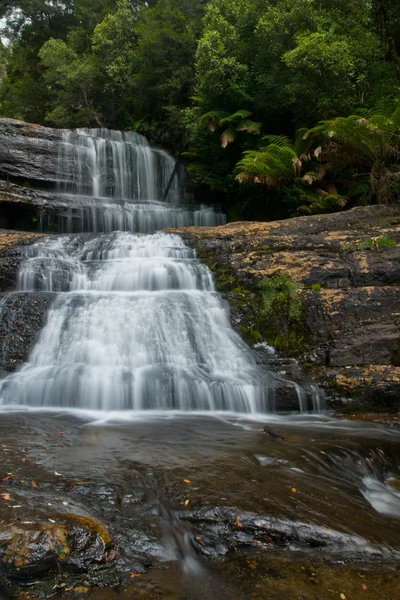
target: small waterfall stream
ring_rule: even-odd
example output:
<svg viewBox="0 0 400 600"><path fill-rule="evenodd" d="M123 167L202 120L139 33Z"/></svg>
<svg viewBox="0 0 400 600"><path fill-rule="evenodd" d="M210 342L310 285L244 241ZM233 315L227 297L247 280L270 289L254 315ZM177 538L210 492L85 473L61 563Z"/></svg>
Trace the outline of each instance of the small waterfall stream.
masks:
<svg viewBox="0 0 400 600"><path fill-rule="evenodd" d="M60 228L71 235L49 237L31 247L20 272L19 287L24 292L57 293L46 324L26 363L18 372L7 377L0 385L0 403L42 407L63 407L96 410L135 410L225 411L250 414L271 412L273 408L273 385L264 371L257 366L250 350L230 326L226 307L214 287L211 271L196 260L195 252L186 246L180 236L153 231L161 227L194 223L214 225L224 220L209 208L192 211L179 203L180 192L177 180L171 187L167 203L158 202L174 167L174 160L165 152L152 149L142 136L104 130L82 130L63 134L57 168L59 176L60 203L68 206L61 214ZM90 230L98 235L75 235L76 231Z"/></svg>

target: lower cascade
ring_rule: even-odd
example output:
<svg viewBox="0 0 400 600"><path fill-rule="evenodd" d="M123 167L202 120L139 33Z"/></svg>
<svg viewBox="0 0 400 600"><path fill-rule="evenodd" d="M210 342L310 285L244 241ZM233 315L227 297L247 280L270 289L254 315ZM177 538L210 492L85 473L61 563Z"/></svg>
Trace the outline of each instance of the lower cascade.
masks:
<svg viewBox="0 0 400 600"><path fill-rule="evenodd" d="M250 351L230 326L226 309L215 290L210 271L196 260L194 251L188 248L178 235L159 233L141 235L119 232L97 236L84 242L82 238L69 236L50 238L35 245L20 274L20 290L31 291L58 292L45 326L28 362L20 371L4 380L0 392L3 403L50 407L54 406L98 410L157 410L263 412L271 410L268 395L269 386L255 364Z"/></svg>

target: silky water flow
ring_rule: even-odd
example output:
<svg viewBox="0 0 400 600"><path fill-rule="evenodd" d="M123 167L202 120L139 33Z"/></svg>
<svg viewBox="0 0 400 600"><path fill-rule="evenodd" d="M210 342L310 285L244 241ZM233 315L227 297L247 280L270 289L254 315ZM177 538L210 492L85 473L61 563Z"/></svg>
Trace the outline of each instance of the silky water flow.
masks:
<svg viewBox="0 0 400 600"><path fill-rule="evenodd" d="M93 410L225 411L251 414L271 412L274 407L273 381L266 372L258 367L251 351L230 326L226 306L215 289L211 273L179 236L155 231L161 227L196 224L216 225L224 222L223 216L204 206L194 210L180 203L179 176L171 185L166 202L159 201L174 169L174 159L165 152L151 148L143 136L101 129L64 133L60 144L58 167L60 208L58 225L70 235L48 237L29 248L19 276L19 291L56 295L45 326L25 365L0 383L0 403L42 407L57 407Z"/></svg>

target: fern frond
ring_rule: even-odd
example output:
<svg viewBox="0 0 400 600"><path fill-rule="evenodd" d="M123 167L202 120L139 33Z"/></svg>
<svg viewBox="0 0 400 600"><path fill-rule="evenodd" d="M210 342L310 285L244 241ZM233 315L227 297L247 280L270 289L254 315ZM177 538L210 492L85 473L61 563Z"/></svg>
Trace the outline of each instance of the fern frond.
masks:
<svg viewBox="0 0 400 600"><path fill-rule="evenodd" d="M252 112L247 110L241 109L243 110L238 110L236 113L229 115L226 112L224 116L221 120L220 123L222 125L234 123L240 120L247 119L251 116L252 116Z"/></svg>
<svg viewBox="0 0 400 600"><path fill-rule="evenodd" d="M293 144L291 140L287 136L271 135L267 135L262 138L262 140L267 142L268 144L272 144L276 146L278 146L282 148L287 147L293 149Z"/></svg>
<svg viewBox="0 0 400 600"><path fill-rule="evenodd" d="M243 119L245 120L240 121L236 128L237 131L245 131L252 134L258 134L260 133L261 123L259 123L252 121L248 119Z"/></svg>
<svg viewBox="0 0 400 600"><path fill-rule="evenodd" d="M204 127L208 127L213 132L220 123L222 119L228 114L223 111L214 110L206 113L199 117L199 121L200 125Z"/></svg>
<svg viewBox="0 0 400 600"><path fill-rule="evenodd" d="M230 128L229 128L222 133L221 138L221 144L223 148L225 148L236 139L236 133L234 129Z"/></svg>

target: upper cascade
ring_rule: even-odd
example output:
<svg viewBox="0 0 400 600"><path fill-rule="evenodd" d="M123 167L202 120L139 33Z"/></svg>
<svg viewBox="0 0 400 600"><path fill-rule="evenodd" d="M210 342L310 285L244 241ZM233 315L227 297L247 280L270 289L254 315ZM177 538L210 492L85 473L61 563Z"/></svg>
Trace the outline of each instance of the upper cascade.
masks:
<svg viewBox="0 0 400 600"><path fill-rule="evenodd" d="M151 147L145 137L136 133L115 131L106 129L79 129L75 131L63 131L59 144L56 176L58 193L56 218L45 210L40 216L41 230L56 230L67 233L90 232L111 232L116 230L145 233L169 227L200 226L212 226L225 223L225 216L206 206L191 207L182 203L182 191L180 183L182 172L174 158L165 151Z"/></svg>
<svg viewBox="0 0 400 600"><path fill-rule="evenodd" d="M94 129L58 130L0 118L0 191L5 190L7 197L19 210L13 217L17 227L24 228L36 222L40 231L54 233L79 233L83 232L108 233L117 230L135 233L147 233L170 227L176 228L190 226L213 226L225 223L225 216L209 206L194 206L184 201L184 191L185 169L168 153L151 145L144 136L136 133L110 130L104 128Z"/></svg>
<svg viewBox="0 0 400 600"><path fill-rule="evenodd" d="M154 201L162 198L170 177L175 167L175 159L165 151L151 147L145 137L136 133L102 129L79 129L75 131L63 131L60 143L57 170L60 191L102 199L117 199L125 201ZM176 204L180 202L181 193L177 174L173 180L167 195L167 201Z"/></svg>

